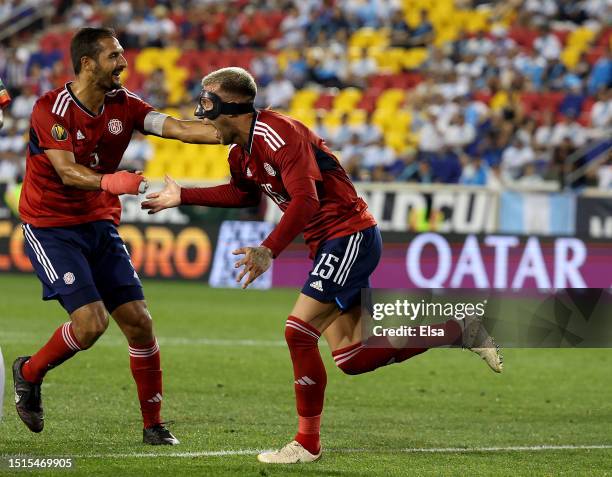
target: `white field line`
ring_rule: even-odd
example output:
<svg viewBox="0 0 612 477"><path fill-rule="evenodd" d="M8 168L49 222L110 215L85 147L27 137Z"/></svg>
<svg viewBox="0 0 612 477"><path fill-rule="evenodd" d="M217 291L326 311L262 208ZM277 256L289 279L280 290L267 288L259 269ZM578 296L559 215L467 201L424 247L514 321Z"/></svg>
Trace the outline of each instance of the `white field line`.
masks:
<svg viewBox="0 0 612 477"><path fill-rule="evenodd" d="M228 346L271 347L287 347L286 342L282 340L262 340L240 339L219 339L197 338L175 337L169 337L157 336L160 346ZM21 332L0 332L0 345L9 343L14 344L27 343L31 343L33 339L32 334L28 334ZM96 346L107 346L111 347L122 346L128 346L124 338L109 337L107 338L103 336L96 344ZM41 336L41 341L45 338Z"/></svg>
<svg viewBox="0 0 612 477"><path fill-rule="evenodd" d="M607 450L612 449L612 444L602 444L600 445L552 445L518 446L476 447L420 448L376 449L364 448L326 449L324 453L341 454L360 454L371 453L394 454L437 453L464 453L529 452L557 451L568 450ZM184 458L205 457L255 455L268 450L247 449L237 450L203 451L198 452L138 453L129 454L121 453L109 453L73 455L74 458L139 458L162 457Z"/></svg>

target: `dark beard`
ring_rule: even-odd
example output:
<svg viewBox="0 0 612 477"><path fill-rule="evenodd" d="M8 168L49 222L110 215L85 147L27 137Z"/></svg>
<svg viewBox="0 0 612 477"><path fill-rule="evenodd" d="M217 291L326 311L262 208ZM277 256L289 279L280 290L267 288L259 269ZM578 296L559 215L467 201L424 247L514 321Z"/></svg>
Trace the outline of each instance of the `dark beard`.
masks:
<svg viewBox="0 0 612 477"><path fill-rule="evenodd" d="M96 78L97 78L96 82L96 86L106 92L109 92L116 89L122 86L119 84L115 84L112 78L108 76L107 77L108 73L103 72L98 66L94 72Z"/></svg>

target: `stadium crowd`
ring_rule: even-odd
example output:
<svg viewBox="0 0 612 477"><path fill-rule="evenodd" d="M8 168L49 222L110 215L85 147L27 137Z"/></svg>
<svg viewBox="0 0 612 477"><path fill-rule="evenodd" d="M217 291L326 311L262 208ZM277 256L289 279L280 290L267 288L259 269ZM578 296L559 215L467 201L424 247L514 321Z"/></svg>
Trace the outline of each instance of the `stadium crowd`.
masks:
<svg viewBox="0 0 612 477"><path fill-rule="evenodd" d="M0 179L12 179L22 173L30 112L37 96L70 80L70 64L59 44L48 41L48 30L63 35L85 25L113 26L127 52L151 48L173 48L216 59L216 66L227 66L243 51L260 87L258 106L286 111L309 123L336 150L349 174L356 180L457 183L501 187L511 184L538 185L549 179L563 184L566 174L582 164L566 161L574 152L595 141L609 139L612 125L612 1L607 0L514 0L500 3L477 0L456 0L452 8L477 12L487 11L487 21L475 27L462 29L445 41L443 27L434 10L420 7L427 4L440 8L451 1L387 0L214 1L206 0L162 1L56 1L56 14L44 30L31 29L4 40L0 55L0 75L14 99L5 117L5 127L0 133ZM194 62L182 82L185 93L177 97L167 69L153 68L147 76L132 75L132 89L157 108L176 107L189 116L204 68ZM156 152L145 136L137 136L126 153L126 162L131 167L142 167ZM585 183L609 188L612 182L605 164L588 172ZM421 60L388 66L391 51L423 54ZM335 110L335 97L343 91L356 91L359 98L351 107ZM294 103L301 90L316 90L316 99L306 112ZM390 91L400 90L394 109L381 108L380 98ZM14 9L27 2L5 2L0 14L9 19L11 3ZM357 41L367 33L369 39L385 37L383 45Z"/></svg>

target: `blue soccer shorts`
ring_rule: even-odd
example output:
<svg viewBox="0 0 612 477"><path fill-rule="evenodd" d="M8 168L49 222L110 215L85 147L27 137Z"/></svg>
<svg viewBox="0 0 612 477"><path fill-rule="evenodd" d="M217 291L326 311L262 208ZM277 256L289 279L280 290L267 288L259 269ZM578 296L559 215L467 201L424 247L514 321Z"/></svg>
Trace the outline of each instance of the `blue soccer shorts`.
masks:
<svg viewBox="0 0 612 477"><path fill-rule="evenodd" d="M345 311L360 303L361 289L371 287L369 278L378 264L382 253L382 240L380 232L376 225L356 233L324 242L318 250L313 263L313 267L303 288L302 293L324 303L336 303L340 310Z"/></svg>
<svg viewBox="0 0 612 477"><path fill-rule="evenodd" d="M97 221L73 226L41 228L26 224L22 224L25 240L25 248L29 258L43 287L43 300L57 299L64 308L70 313L83 306L96 301L102 301L110 314L119 306L127 302L144 299L141 282L132 264L128 251L115 226L111 221Z"/></svg>

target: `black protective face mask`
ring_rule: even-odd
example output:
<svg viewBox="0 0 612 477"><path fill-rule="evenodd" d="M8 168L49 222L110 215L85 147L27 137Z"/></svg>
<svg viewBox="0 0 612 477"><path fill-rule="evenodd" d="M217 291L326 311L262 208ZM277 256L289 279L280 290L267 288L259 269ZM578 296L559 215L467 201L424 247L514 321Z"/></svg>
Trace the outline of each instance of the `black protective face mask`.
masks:
<svg viewBox="0 0 612 477"><path fill-rule="evenodd" d="M193 115L201 119L204 118L214 120L220 115L240 115L254 112L255 110L254 106L252 102L246 103L231 103L223 102L219 96L214 93L204 90L200 94L199 100Z"/></svg>

